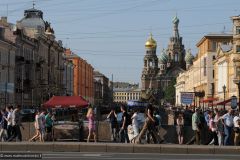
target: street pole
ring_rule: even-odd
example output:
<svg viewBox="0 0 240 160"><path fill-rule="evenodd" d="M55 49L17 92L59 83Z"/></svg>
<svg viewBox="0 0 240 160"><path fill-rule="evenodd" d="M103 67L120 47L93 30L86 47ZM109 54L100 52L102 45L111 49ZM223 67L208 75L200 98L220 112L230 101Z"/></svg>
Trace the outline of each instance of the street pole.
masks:
<svg viewBox="0 0 240 160"><path fill-rule="evenodd" d="M238 87L238 97L239 101L238 102L238 111L240 111L240 81L237 83Z"/></svg>
<svg viewBox="0 0 240 160"><path fill-rule="evenodd" d="M225 98L226 86L224 84L223 88L224 98L224 112L225 110Z"/></svg>

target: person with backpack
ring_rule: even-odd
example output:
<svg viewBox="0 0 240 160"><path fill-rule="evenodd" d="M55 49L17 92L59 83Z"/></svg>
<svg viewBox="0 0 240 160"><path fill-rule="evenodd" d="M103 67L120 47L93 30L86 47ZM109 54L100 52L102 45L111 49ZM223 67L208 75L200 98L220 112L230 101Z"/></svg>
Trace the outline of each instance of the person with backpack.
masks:
<svg viewBox="0 0 240 160"><path fill-rule="evenodd" d="M131 119L130 115L126 112L126 107L122 105L121 107L122 117L122 124L120 130L120 138L122 143L126 143L124 142L127 141L127 143L131 143L130 142L128 135L128 130L127 132L128 125L132 124L131 123Z"/></svg>

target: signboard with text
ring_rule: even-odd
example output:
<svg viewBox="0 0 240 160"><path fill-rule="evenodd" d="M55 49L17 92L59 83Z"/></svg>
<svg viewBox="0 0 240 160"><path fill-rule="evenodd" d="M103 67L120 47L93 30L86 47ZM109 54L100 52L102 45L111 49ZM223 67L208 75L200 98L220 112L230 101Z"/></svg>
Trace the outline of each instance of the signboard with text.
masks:
<svg viewBox="0 0 240 160"><path fill-rule="evenodd" d="M181 103L184 104L189 105L193 103L194 101L194 95L195 97L194 93L190 92L181 92Z"/></svg>

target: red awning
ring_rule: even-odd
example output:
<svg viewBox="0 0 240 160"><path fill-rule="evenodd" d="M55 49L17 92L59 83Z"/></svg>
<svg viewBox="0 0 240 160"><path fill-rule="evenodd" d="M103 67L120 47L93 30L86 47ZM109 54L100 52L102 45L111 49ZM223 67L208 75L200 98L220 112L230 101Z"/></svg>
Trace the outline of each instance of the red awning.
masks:
<svg viewBox="0 0 240 160"><path fill-rule="evenodd" d="M52 98L47 101L44 105L44 107L53 108L57 107L55 108L61 107L59 108L72 107L87 107L89 103L84 98L80 96L53 96Z"/></svg>
<svg viewBox="0 0 240 160"><path fill-rule="evenodd" d="M219 100L217 99L219 98L209 97L200 101L203 103L206 103L215 101Z"/></svg>
<svg viewBox="0 0 240 160"><path fill-rule="evenodd" d="M215 105L223 105L231 101L231 97L230 99L216 103Z"/></svg>

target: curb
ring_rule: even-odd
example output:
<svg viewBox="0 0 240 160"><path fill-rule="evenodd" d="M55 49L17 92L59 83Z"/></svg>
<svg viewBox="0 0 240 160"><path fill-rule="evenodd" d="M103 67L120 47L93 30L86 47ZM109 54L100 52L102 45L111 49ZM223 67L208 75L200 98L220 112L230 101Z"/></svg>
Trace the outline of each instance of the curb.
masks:
<svg viewBox="0 0 240 160"><path fill-rule="evenodd" d="M215 146L193 145L183 145L151 144L139 144L105 143L94 143L72 142L47 142L43 143L39 142L0 142L0 151L5 152L9 151L24 152L22 151L29 152L100 152L105 153L103 152L116 153L145 153L180 154L233 154L240 155L240 146Z"/></svg>

